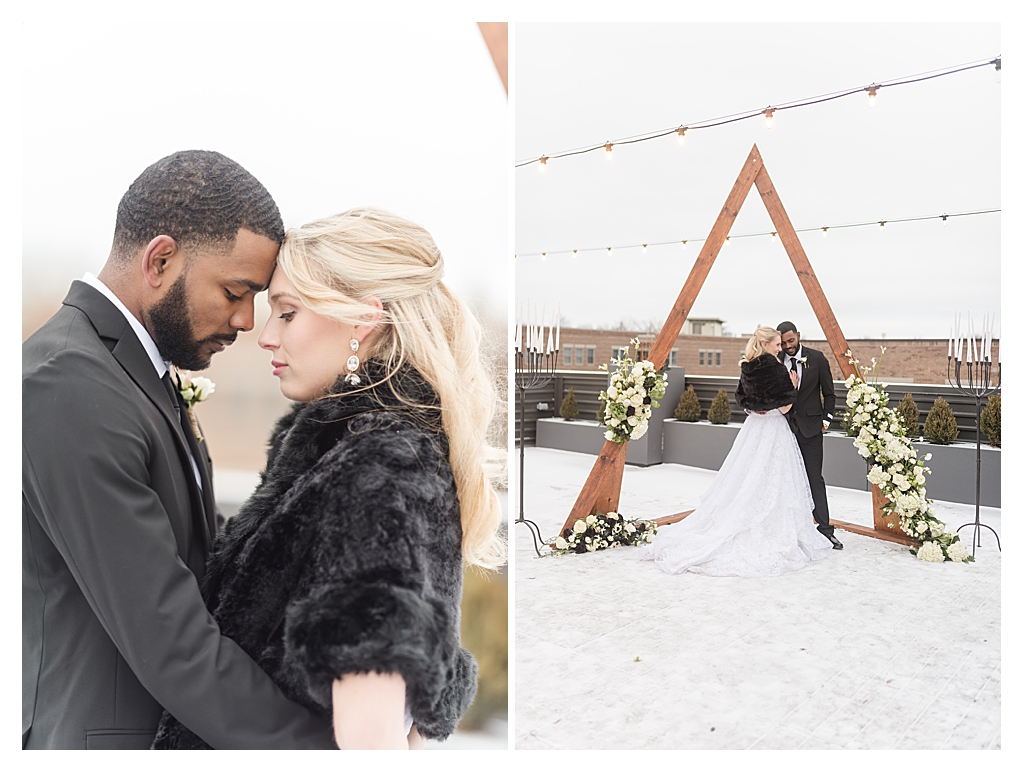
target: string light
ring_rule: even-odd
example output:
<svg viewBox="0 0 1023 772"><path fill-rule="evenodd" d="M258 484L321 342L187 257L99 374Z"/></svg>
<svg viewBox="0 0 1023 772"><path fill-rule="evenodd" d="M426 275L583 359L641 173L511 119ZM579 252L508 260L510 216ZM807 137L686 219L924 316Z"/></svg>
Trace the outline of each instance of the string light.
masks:
<svg viewBox="0 0 1023 772"><path fill-rule="evenodd" d="M795 229L796 233L820 231L826 236L827 232L836 228L841 229L871 226L879 226L882 233L886 224L893 222L912 222L928 220L941 220L945 226L949 218L996 213L1000 213L1001 209L990 209L988 210L977 210L937 215L891 219L875 221L850 223L831 226L818 226ZM707 239L686 239L660 242L650 242L622 245L618 248L642 248L645 253L650 246L663 246L680 243L684 251L690 241L703 242ZM773 244L778 240L778 231L763 232L727 235L723 245L729 245L732 238L749 238L769 235ZM573 258L577 258L579 253L603 250L610 256L614 248L609 246L602 248L588 248L554 251L549 254L566 254L570 251ZM525 253L529 256L540 256L545 261L549 251L538 253Z"/></svg>
<svg viewBox="0 0 1023 772"><path fill-rule="evenodd" d="M764 112L765 117L766 121L766 128L771 129L773 125L774 108L767 108Z"/></svg>
<svg viewBox="0 0 1023 772"><path fill-rule="evenodd" d="M677 131L678 139L678 143L680 146L684 145L685 140L685 136L687 129L686 127L680 127Z"/></svg>
<svg viewBox="0 0 1023 772"><path fill-rule="evenodd" d="M868 105L870 108L874 108L876 103L877 86L873 84L868 88Z"/></svg>
<svg viewBox="0 0 1023 772"><path fill-rule="evenodd" d="M643 254L647 252L647 244L643 244L642 247Z"/></svg>
<svg viewBox="0 0 1023 772"><path fill-rule="evenodd" d="M538 160L540 160L540 164L541 170L546 170L548 158L547 156L543 156Z"/></svg>
<svg viewBox="0 0 1023 772"><path fill-rule="evenodd" d="M994 65L998 82L1001 75L1001 56L991 59L978 61L867 85L798 100L792 102L744 111L721 117L688 123L683 126L676 125L668 128L598 144L580 147L515 163L515 167L519 167L538 162L543 158L554 158L585 154L604 147L607 159L611 159L611 149L614 144L630 144L675 134L681 144L686 133L692 130L710 128L749 119L759 115L764 115L769 127L775 111L806 107L860 93L866 90L871 99L876 98L876 91L881 88L910 84L963 72L968 70Z"/></svg>

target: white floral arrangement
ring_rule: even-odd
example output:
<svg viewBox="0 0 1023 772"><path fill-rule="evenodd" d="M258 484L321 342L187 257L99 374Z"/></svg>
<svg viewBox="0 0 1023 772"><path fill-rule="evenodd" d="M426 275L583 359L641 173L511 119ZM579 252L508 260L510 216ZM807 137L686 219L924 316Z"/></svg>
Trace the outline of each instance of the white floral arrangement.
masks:
<svg viewBox="0 0 1023 772"><path fill-rule="evenodd" d="M652 521L640 520L628 520L616 512L590 514L584 518L577 519L571 528L567 528L557 537L548 543L552 554L582 553L624 546L635 546L650 543L657 532L657 527Z"/></svg>
<svg viewBox="0 0 1023 772"><path fill-rule="evenodd" d="M855 372L844 382L849 389L846 400L846 412L849 436L854 437L853 444L869 465L867 480L878 487L888 501L884 508L886 515L898 514L901 529L908 535L922 542L921 547L909 550L921 560L932 562L970 562L974 560L956 534L946 530L945 524L937 518L931 505L933 501L926 498L926 475L932 470L924 465L932 456L928 453L920 460L896 411L888 407L889 396L885 391L887 384L878 382L876 374L872 383L866 381L865 375L880 365L877 359L871 358L871 367L860 368L858 361L846 352ZM882 359L886 348L881 346Z"/></svg>
<svg viewBox="0 0 1023 772"><path fill-rule="evenodd" d="M640 439L647 431L652 409L659 406L658 400L664 396L667 383L665 375L657 372L652 363L648 359L633 363L627 351L623 357L611 360L618 368L610 377L610 383L607 390L600 393L602 412L601 424L607 427L605 439L621 444L633 439ZM638 352L639 340L634 338L631 342ZM608 372L608 365L601 364L600 369Z"/></svg>

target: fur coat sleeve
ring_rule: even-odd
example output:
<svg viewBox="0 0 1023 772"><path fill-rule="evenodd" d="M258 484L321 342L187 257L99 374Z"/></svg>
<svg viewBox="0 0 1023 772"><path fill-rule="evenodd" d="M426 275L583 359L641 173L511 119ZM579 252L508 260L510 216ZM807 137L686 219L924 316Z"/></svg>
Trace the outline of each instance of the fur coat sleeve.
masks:
<svg viewBox="0 0 1023 772"><path fill-rule="evenodd" d="M448 463L445 438L384 416L374 415L352 420L351 432L329 452L315 468L317 534L310 561L308 589L288 605L285 626L286 656L317 703L330 706L332 682L345 673L400 672L406 683L406 700L420 733L428 739L442 739L451 733L475 694L478 667L470 654L459 646L459 605L461 589L461 528L454 479Z"/></svg>
<svg viewBox="0 0 1023 772"><path fill-rule="evenodd" d="M739 406L749 411L763 411L772 410L795 402L797 391L793 386L785 366L770 354L763 354L752 361L742 362L740 379L736 392L736 401Z"/></svg>

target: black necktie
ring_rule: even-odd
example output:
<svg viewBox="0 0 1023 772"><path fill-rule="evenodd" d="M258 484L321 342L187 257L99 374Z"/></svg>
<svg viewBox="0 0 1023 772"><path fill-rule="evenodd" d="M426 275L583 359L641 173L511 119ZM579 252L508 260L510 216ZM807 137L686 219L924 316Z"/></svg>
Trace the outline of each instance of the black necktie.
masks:
<svg viewBox="0 0 1023 772"><path fill-rule="evenodd" d="M798 375L797 365L797 361L795 357L794 356L791 360L791 364L790 369L793 372L797 372Z"/></svg>

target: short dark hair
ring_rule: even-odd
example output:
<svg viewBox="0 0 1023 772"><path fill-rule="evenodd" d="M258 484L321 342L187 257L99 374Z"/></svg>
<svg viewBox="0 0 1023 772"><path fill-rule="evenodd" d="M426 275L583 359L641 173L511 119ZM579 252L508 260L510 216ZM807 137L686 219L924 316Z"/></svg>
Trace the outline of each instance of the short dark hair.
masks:
<svg viewBox="0 0 1023 772"><path fill-rule="evenodd" d="M230 247L242 227L279 243L284 239L284 226L276 203L262 184L239 164L216 151L188 150L174 153L150 165L130 186L118 205L112 253L124 259L159 235L168 235L183 246Z"/></svg>
<svg viewBox="0 0 1023 772"><path fill-rule="evenodd" d="M798 333L796 326L790 321L783 321L776 328L780 334L784 334L787 332L793 332Z"/></svg>

